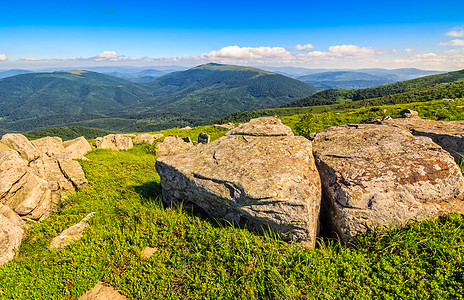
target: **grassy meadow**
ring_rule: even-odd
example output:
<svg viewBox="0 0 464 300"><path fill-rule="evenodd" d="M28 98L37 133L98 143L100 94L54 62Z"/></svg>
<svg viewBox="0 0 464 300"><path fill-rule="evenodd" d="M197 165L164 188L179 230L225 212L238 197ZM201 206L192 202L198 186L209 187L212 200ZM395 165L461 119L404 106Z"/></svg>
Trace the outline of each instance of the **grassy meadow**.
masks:
<svg viewBox="0 0 464 300"><path fill-rule="evenodd" d="M78 193L69 194L57 213L40 223L32 223L26 232L18 255L10 262L0 267L0 299L76 299L99 281L114 287L131 299L464 299L464 216L451 215L443 219L414 223L402 229L393 228L359 237L358 246L348 247L334 240L318 239L316 250L310 250L293 243L284 243L271 232L259 236L243 228L222 225L214 220L199 218L177 207L164 207L161 202L160 180L154 169L156 158L152 145L137 145L129 151L94 150L87 155L89 161L80 161L91 186ZM334 112L323 113L317 118L309 114L283 118L300 135L336 123L351 122L386 113L393 116L404 107L391 106L392 111L369 109L338 115ZM47 249L51 239L63 230L76 223L90 212L96 212L84 234L83 239L58 252ZM195 142L199 132L211 134L213 140L223 135L227 129L205 126L188 130L173 129L162 132L166 135L190 136ZM140 253L145 246L155 247L158 251L149 259L143 259ZM418 109L424 117L427 110L409 103L408 108ZM303 126L314 126L304 130Z"/></svg>

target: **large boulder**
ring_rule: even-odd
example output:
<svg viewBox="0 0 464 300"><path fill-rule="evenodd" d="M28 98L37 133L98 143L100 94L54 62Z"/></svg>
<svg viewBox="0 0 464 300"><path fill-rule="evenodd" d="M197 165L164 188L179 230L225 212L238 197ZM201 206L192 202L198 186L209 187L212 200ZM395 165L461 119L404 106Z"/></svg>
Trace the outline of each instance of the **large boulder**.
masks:
<svg viewBox="0 0 464 300"><path fill-rule="evenodd" d="M96 147L99 148L103 149L120 150L127 150L133 148L133 146L132 139L121 134L111 134L106 136L97 138L95 142Z"/></svg>
<svg viewBox="0 0 464 300"><path fill-rule="evenodd" d="M191 140L186 141L176 135L169 135L161 142L156 144L156 154L159 156L171 155L176 153L180 151L187 150L193 147L193 144Z"/></svg>
<svg viewBox="0 0 464 300"><path fill-rule="evenodd" d="M20 217L8 207L4 205L0 204L0 265L4 264L13 258L15 254L18 250L21 243L24 230L23 231L24 224Z"/></svg>
<svg viewBox="0 0 464 300"><path fill-rule="evenodd" d="M92 150L91 146L86 139L82 136L75 139L63 142L64 149L64 153L60 154L60 158L65 159L87 159L83 156Z"/></svg>
<svg viewBox="0 0 464 300"><path fill-rule="evenodd" d="M21 157L29 162L37 159L40 155L39 151L33 145L24 135L20 134L6 134L2 136L1 142L5 144L10 148L18 151Z"/></svg>
<svg viewBox="0 0 464 300"><path fill-rule="evenodd" d="M13 185L17 182L26 174L28 162L25 159L21 158L18 152L12 149L8 149L0 152L0 201L8 193Z"/></svg>
<svg viewBox="0 0 464 300"><path fill-rule="evenodd" d="M225 219L233 223L243 224L259 230L270 228L287 240L305 241L308 246L314 246L321 198L320 179L312 156L311 143L303 137L295 136L278 122L271 123L280 128L271 128L268 117L250 121L254 125L249 135L245 125L239 132L233 132L213 142L192 148L170 156L157 157L156 169L161 178L163 200L167 203L172 202L182 204L185 209L196 208L214 218ZM273 135L277 132L281 133L280 137ZM265 128L260 133L257 128Z"/></svg>
<svg viewBox="0 0 464 300"><path fill-rule="evenodd" d="M63 145L62 139L58 137L45 137L35 140L31 141L31 142L39 152L40 153L40 157L44 157L46 156L50 157L60 153L64 152L65 149Z"/></svg>
<svg viewBox="0 0 464 300"><path fill-rule="evenodd" d="M460 163L464 154L464 121L439 121L423 119L417 117L412 118L401 118L386 120L381 123L383 124L397 127L409 130L413 135L420 136L430 137L433 141L451 154L457 163Z"/></svg>
<svg viewBox="0 0 464 300"><path fill-rule="evenodd" d="M464 180L460 169L449 154L427 137L414 136L406 130L394 126L362 124L333 127L311 135L315 157L322 182L324 196L322 205L321 220L334 232L347 242L353 241L355 236L377 228L395 225L402 226L410 221L436 217L444 213L464 211L463 195L464 191Z"/></svg>
<svg viewBox="0 0 464 300"><path fill-rule="evenodd" d="M164 136L164 135L160 133L161 134L140 134L133 138L133 143L136 144L150 144L150 145L154 143L154 141Z"/></svg>

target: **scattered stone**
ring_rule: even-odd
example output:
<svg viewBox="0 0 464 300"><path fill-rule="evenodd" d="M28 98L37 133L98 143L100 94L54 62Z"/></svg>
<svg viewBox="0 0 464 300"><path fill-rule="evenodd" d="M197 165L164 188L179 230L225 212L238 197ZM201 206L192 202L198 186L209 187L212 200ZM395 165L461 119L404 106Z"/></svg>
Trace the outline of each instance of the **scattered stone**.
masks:
<svg viewBox="0 0 464 300"><path fill-rule="evenodd" d="M253 119L248 123L242 124L226 133L226 135L237 135L260 136L292 136L294 135L290 128L282 123L281 120L275 117L260 117L262 118Z"/></svg>
<svg viewBox="0 0 464 300"><path fill-rule="evenodd" d="M90 226L88 222L95 214L95 212L91 212L78 223L61 232L61 234L54 238L52 240L49 246L49 250L50 249L60 250L69 245L73 242L82 239L84 229Z"/></svg>
<svg viewBox="0 0 464 300"><path fill-rule="evenodd" d="M18 151L21 157L29 162L30 162L38 158L40 154L34 146L24 135L20 134L6 134L2 136L1 142L2 142L12 149Z"/></svg>
<svg viewBox="0 0 464 300"><path fill-rule="evenodd" d="M164 135L160 133L161 134L141 134L133 138L133 143L138 144L153 144L155 140L156 140L164 136Z"/></svg>
<svg viewBox="0 0 464 300"><path fill-rule="evenodd" d="M200 143L202 144L206 144L210 142L210 135L204 133L200 133L198 137L198 141L199 145Z"/></svg>
<svg viewBox="0 0 464 300"><path fill-rule="evenodd" d="M189 126L188 126L181 128L181 130L189 130L193 129Z"/></svg>
<svg viewBox="0 0 464 300"><path fill-rule="evenodd" d="M120 150L127 150L133 148L133 145L132 140L130 137L126 137L120 134L111 134L104 137L100 137L96 139L95 143L97 148L105 149Z"/></svg>
<svg viewBox="0 0 464 300"><path fill-rule="evenodd" d="M23 231L24 224L20 217L8 207L0 203L0 266L11 260L15 255L18 250L21 243L24 230Z"/></svg>
<svg viewBox="0 0 464 300"><path fill-rule="evenodd" d="M417 118L419 117L418 112L413 110L407 109L404 110L399 113L401 114L403 118Z"/></svg>
<svg viewBox="0 0 464 300"><path fill-rule="evenodd" d="M158 250L158 248L156 247L147 247L149 246L142 248L141 254L142 258L148 260L146 259L150 259Z"/></svg>
<svg viewBox="0 0 464 300"><path fill-rule="evenodd" d="M262 118L250 121L251 125L244 124L240 129L239 135L228 135L200 147L195 147L171 156L157 157L156 169L161 178L163 198L164 202L182 204L185 209L198 209L213 218L224 219L237 224L247 224L248 228L260 230L271 228L287 240L307 241L310 247L314 247L321 198L320 179L314 162L310 142L302 136L294 136L281 123L269 118ZM251 126L253 136L244 135ZM278 132L282 136L275 136Z"/></svg>
<svg viewBox="0 0 464 300"><path fill-rule="evenodd" d="M158 156L171 155L180 151L189 149L193 147L193 143L191 141L187 142L181 138L175 135L170 135L163 140L163 142L159 143L156 144L156 153Z"/></svg>
<svg viewBox="0 0 464 300"><path fill-rule="evenodd" d="M190 137L186 137L182 138L183 141L187 143L193 143Z"/></svg>
<svg viewBox="0 0 464 300"><path fill-rule="evenodd" d="M81 300L125 300L129 298L127 298L119 293L118 291L111 287L107 286L105 286L102 282L98 282L95 286L95 287L88 291L78 299Z"/></svg>
<svg viewBox="0 0 464 300"><path fill-rule="evenodd" d="M58 137L45 137L35 140L31 141L31 142L39 152L41 157L47 156L50 157L60 153L64 152L65 149L63 145L62 139Z"/></svg>
<svg viewBox="0 0 464 300"><path fill-rule="evenodd" d="M316 161L321 178L324 195L321 214L321 222L347 242L352 242L356 235L378 228L393 225L402 226L410 221L436 217L442 214L452 212L463 212L464 179L459 168L449 154L427 137L414 136L407 131L393 126L361 124L333 127L311 135Z"/></svg>

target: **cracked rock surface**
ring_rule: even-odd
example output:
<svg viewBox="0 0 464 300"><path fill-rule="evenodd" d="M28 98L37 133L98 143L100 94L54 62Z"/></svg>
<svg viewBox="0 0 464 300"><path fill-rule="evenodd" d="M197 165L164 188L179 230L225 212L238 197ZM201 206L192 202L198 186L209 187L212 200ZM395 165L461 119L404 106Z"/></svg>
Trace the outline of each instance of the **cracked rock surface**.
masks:
<svg viewBox="0 0 464 300"><path fill-rule="evenodd" d="M288 127L270 118L261 118L253 121L254 125L250 133L242 128L237 134L233 132L210 143L197 146L170 156L162 156L157 159L156 169L160 176L164 202L181 203L187 210L191 205L214 218L225 219L233 223L247 224L248 228L265 229L269 226L287 240L305 241L309 246L314 246L321 196L320 181L313 157L310 142L303 137L295 136L287 130ZM265 128L262 132L256 128Z"/></svg>
<svg viewBox="0 0 464 300"><path fill-rule="evenodd" d="M321 178L323 190L323 209L321 213L321 221L326 224L345 241L352 241L355 236L380 227L387 227L391 225L403 225L411 221L437 217L444 213L464 211L463 195L464 191L464 180L460 168L449 154L429 138L421 136L415 136L403 128L385 125L359 124L361 125L346 125L329 128L311 135L314 154Z"/></svg>

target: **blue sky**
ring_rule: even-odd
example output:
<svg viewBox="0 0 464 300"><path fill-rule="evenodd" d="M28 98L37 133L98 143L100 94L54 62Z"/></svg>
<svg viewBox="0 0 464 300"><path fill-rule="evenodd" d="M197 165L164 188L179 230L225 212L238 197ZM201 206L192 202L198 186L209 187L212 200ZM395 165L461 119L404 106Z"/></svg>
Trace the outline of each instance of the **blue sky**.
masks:
<svg viewBox="0 0 464 300"><path fill-rule="evenodd" d="M210 61L225 63L260 66L290 66L314 68L345 68L378 67L388 68L415 67L427 69L454 70L464 68L464 1L335 1L177 1L114 1L62 0L58 1L6 1L0 4L0 69L17 68L35 68L57 66L129 65L144 66L169 65L193 66Z"/></svg>

